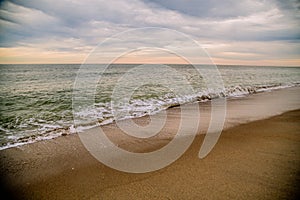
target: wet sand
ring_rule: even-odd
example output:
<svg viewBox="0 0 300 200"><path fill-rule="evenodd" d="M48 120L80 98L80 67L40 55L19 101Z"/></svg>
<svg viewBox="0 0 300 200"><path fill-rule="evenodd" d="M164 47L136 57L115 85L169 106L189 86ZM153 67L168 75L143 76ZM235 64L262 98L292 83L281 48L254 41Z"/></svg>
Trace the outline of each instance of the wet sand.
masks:
<svg viewBox="0 0 300 200"><path fill-rule="evenodd" d="M89 154L76 134L0 151L1 165L1 192L10 194L12 198L27 199L291 199L295 198L299 189L300 177L300 110L292 111L266 119L264 118L279 114L286 110L292 110L298 106L297 97L299 89L290 89L293 91L281 91L264 94L253 95L243 99L235 99L228 101L228 111L224 129L217 144L207 157L199 159L198 154L205 135L198 135L188 150L180 158L170 165L154 172L139 174L124 173L110 168L102 164ZM114 140L123 148L135 152L148 152L166 145L172 137L172 131L176 129L176 123L178 119L178 108L170 109L168 117L171 119L164 129L170 133L169 137L156 136L145 142L138 140L130 141L122 136ZM294 98L288 99L289 103L285 105L275 96L282 96L284 92L294 93ZM110 133L115 133L119 130L113 125L104 127ZM273 105L259 101L260 96L271 101L275 101ZM199 133L205 131L207 127L206 123L200 124ZM210 110L209 103L200 106L200 110ZM148 117L137 119L137 123L147 123ZM209 114L203 113L201 122L209 118ZM254 104L261 105L261 109L255 110ZM282 110L279 106L285 106Z"/></svg>

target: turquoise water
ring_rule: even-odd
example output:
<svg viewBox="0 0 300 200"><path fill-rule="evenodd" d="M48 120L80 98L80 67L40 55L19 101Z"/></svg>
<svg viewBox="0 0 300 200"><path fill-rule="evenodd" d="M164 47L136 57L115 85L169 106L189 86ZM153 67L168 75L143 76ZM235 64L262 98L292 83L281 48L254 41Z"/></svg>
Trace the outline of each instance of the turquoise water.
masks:
<svg viewBox="0 0 300 200"><path fill-rule="evenodd" d="M56 137L66 132L74 132L73 121L72 99L79 88L74 89L75 82L80 65L68 64L56 64L54 65L0 65L0 148L4 148L25 143ZM91 118L96 119L101 124L109 123L116 119L120 119L132 117L136 117L157 112L168 107L182 103L197 101L206 101L212 98L239 96L249 95L256 92L263 92L275 89L296 86L300 84L300 68L284 67L233 66L218 66L225 88L221 88L213 90L206 84L205 80L192 66L186 65L169 65L188 81L194 90L192 94L187 94L183 96L178 96L168 88L158 84L147 84L135 89L130 98L129 103L119 108L127 111L121 116L115 117L111 105L111 97L118 81L127 73L138 65L120 65L110 65L104 72L98 82L94 84L95 88L85 88L87 93L95 91L94 108L84 107L73 112L82 129L87 128L94 125L92 123L88 123L87 119ZM99 75L96 73L104 69L106 65L90 65L80 72L84 83L88 83L94 77ZM154 78L164 72L156 69L160 66L153 65L143 73L146 73ZM163 81L175 83L180 78L175 76L170 80ZM200 66L208 72L211 66ZM143 82L142 78L136 77L136 82Z"/></svg>

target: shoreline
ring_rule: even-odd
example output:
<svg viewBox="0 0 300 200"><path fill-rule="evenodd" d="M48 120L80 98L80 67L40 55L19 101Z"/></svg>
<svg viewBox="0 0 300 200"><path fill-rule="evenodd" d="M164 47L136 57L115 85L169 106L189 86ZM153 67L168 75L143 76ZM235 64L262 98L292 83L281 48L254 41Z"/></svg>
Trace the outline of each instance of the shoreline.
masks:
<svg viewBox="0 0 300 200"><path fill-rule="evenodd" d="M139 174L130 174L114 170L98 162L85 149L76 135L71 135L54 140L50 140L23 146L23 148L12 148L0 152L2 181L8 192L14 198L27 199L109 199L113 198L124 199L133 198L154 199L191 199L195 198L214 199L234 198L245 199L271 199L296 198L300 176L300 145L299 124L300 110L294 110L267 119L259 120L229 128L223 132L217 144L210 154L205 159L198 159L197 154L202 143L204 135L198 135L189 149L185 152L183 156L172 164L160 170L149 173Z"/></svg>
<svg viewBox="0 0 300 200"><path fill-rule="evenodd" d="M226 97L226 101L229 106L234 107L239 106L238 110L242 110L244 113L236 116L236 113L227 113L226 120L223 129L236 126L240 124L246 123L257 120L264 119L292 110L300 108L300 103L296 102L300 97L300 86L292 86L294 87L280 88L274 89L246 95L238 96ZM66 136L67 135L77 134L74 128L74 134L69 130L59 134L47 135L47 137L43 139L33 140L29 140L29 141L11 144L7 146L0 147L0 152L3 150L13 148L17 148L24 145L27 145L42 141L52 140L57 138ZM211 99L210 101L188 103L181 106L188 106L192 104L198 104L200 108L201 120L204 125L206 130L203 129L198 131L202 133L207 131L209 120L211 108ZM134 118L128 118L121 121L127 121L132 120L137 123L146 124L143 122L148 120L149 116L153 116L157 115L161 112L165 111L173 113L173 109L177 112L181 105L171 106L166 109L152 115L147 115ZM116 122L104 124L86 129L83 131L87 131L91 129L95 129L99 127L111 127L115 126ZM249 109L254 106L259 106L259 109L253 108L259 111L259 113L250 113L249 117ZM256 101L254 105L246 105L248 100L252 101ZM278 101L282 101L280 103L273 100L270 101L271 98L277 98L280 97ZM295 96L290 99L285 97L292 93ZM273 106L275 103L275 107L273 111L269 105ZM264 102L265 100L264 98L268 98L269 102ZM261 101L265 103L261 103L259 101ZM243 105L237 105L241 103ZM39 136L35 137L39 139ZM236 100L238 102L236 105ZM268 108L263 108L265 106Z"/></svg>

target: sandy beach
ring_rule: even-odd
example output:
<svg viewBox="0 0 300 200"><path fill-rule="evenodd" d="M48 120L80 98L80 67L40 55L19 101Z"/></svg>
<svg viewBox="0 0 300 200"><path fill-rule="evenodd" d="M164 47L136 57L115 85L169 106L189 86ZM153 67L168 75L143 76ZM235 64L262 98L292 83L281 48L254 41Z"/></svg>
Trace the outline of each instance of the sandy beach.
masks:
<svg viewBox="0 0 300 200"><path fill-rule="evenodd" d="M225 200L300 200L300 0L235 1L231 0L210 1L198 0L183 1L135 0L101 1L61 0L54 3L50 0L0 0L0 200Z"/></svg>
<svg viewBox="0 0 300 200"><path fill-rule="evenodd" d="M292 88L288 90L279 90L274 92L257 94L245 98L228 100L227 105L227 113L225 128L217 144L207 157L203 159L198 158L199 149L203 141L204 135L200 134L195 139L193 143L183 156L170 165L160 170L148 173L138 174L125 173L110 168L97 161L84 147L77 134L21 146L0 151L1 165L1 192L9 194L12 199L291 199L295 198L299 190L300 172L300 127L299 123L300 113L297 100L299 88ZM152 151L163 146L169 142L170 137L154 137L146 142L136 140L129 142L121 136L113 142L120 144L122 148L136 152ZM169 124L167 123L164 131L172 132L178 119L177 108L169 109ZM103 128L113 135L119 131L113 124ZM209 103L200 105L200 110L206 110L209 114ZM204 132L208 125L203 122L199 129L199 133ZM205 122L210 116L204 112L200 120ZM148 117L137 119L137 123L146 123ZM284 93L288 93L290 98L285 98ZM264 98L264 104L260 99ZM284 98L274 98L280 96Z"/></svg>

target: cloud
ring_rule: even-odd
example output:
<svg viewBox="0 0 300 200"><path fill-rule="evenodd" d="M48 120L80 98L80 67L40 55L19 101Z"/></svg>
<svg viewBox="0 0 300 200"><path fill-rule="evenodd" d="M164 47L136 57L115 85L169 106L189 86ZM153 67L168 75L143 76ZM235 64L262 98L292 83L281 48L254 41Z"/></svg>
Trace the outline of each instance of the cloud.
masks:
<svg viewBox="0 0 300 200"><path fill-rule="evenodd" d="M216 55L221 55L225 58L240 55L227 52L237 52L235 43L247 50L244 54L254 59L269 55L271 59L279 55L272 49L266 49L267 52L257 51L260 46L268 46L276 48L283 48L281 55L291 59L299 56L300 26L299 1L295 0L280 1L270 0L261 1L255 0L244 0L240 1L230 0L219 1L193 0L186 1L176 0L122 0L108 1L88 0L84 1L78 0L63 0L55 2L48 0L11 0L0 3L0 46L6 48L18 48L22 47L44 51L71 53L87 53L100 42L109 37L129 29L153 26L173 29L185 33L202 44L209 44L207 50ZM157 36L157 41L163 42L165 36ZM257 43L257 49L246 47ZM137 42L143 43L143 38L136 38ZM226 52L219 44L226 44Z"/></svg>
<svg viewBox="0 0 300 200"><path fill-rule="evenodd" d="M1 35L1 46L15 46L20 45L31 42L31 39L41 38L46 36L53 35L57 36L66 34L67 36L68 32L65 27L61 26L60 19L56 18L52 16L48 15L40 10L36 10L31 8L24 7L10 2L4 2L0 11L1 21L0 19Z"/></svg>
<svg viewBox="0 0 300 200"><path fill-rule="evenodd" d="M163 1L157 0L147 0L144 2L155 5L159 7L163 7L166 9L174 10L187 15L209 19L213 18L214 19L224 19L239 17L243 16L247 16L255 12L260 12L267 11L270 7L265 5L262 1L244 0L245 1L227 0L222 1L218 0L209 0L211 1L203 0L191 0L187 1L177 0L167 0Z"/></svg>

